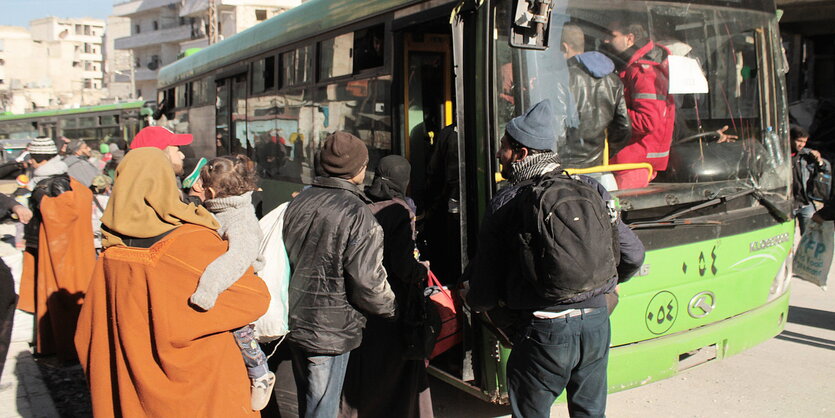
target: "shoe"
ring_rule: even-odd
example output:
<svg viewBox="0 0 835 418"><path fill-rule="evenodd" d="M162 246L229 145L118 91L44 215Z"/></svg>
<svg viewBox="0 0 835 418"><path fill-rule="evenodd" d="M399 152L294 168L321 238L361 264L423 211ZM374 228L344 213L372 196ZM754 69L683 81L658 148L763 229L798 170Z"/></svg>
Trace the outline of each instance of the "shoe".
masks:
<svg viewBox="0 0 835 418"><path fill-rule="evenodd" d="M255 411L259 411L265 408L271 397L276 380L274 372L269 372L266 374L256 379L252 380L251 391L251 408Z"/></svg>

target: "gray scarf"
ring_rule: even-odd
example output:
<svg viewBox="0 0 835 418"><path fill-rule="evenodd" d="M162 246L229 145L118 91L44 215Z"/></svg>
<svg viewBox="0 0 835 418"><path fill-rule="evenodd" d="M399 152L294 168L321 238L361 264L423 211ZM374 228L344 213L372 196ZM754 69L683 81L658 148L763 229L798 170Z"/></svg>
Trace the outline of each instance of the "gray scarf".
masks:
<svg viewBox="0 0 835 418"><path fill-rule="evenodd" d="M522 160L511 163L509 176L508 180L512 185L552 171L562 166L558 154L554 152L544 152L531 155Z"/></svg>

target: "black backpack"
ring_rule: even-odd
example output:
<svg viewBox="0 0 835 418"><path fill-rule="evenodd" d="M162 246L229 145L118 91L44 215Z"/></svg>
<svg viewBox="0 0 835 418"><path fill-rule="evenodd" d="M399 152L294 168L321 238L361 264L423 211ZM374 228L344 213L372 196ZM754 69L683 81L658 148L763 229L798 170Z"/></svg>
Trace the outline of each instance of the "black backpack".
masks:
<svg viewBox="0 0 835 418"><path fill-rule="evenodd" d="M517 236L522 276L531 283L539 294L556 304L580 302L610 285L617 273L616 268L620 254L616 223L617 217L611 214L608 206L596 189L589 184L563 173L554 171L529 181L529 185L523 185L516 199L520 199L519 204L520 231Z"/></svg>

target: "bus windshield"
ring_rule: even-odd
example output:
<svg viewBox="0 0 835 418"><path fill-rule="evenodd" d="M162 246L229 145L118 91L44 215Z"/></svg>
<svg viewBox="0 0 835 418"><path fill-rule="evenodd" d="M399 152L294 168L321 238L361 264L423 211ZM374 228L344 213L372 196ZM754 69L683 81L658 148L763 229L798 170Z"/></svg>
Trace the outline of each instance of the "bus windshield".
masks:
<svg viewBox="0 0 835 418"><path fill-rule="evenodd" d="M551 99L558 135L557 146L564 168L596 177L620 199L627 211L689 204L755 187L786 198L790 177L785 106L782 92L783 56L769 51L780 51L774 16L769 13L684 3L584 0L556 1L550 20L548 46L545 50L519 48L513 28L531 17L525 10L517 11L515 2L495 2L493 12L493 127L496 141L503 136L506 123L543 99Z"/></svg>

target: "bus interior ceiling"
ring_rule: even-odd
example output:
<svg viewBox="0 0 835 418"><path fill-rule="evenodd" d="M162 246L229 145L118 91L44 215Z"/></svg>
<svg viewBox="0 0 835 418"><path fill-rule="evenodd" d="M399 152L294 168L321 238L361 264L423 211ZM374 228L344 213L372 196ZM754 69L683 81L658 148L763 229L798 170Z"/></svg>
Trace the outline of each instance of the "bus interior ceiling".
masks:
<svg viewBox="0 0 835 418"><path fill-rule="evenodd" d="M455 141L450 139L453 120L454 82L452 72L452 41L447 7L440 7L400 21L407 21L407 25L394 24L395 52L394 73L399 75L399 106L402 117L400 125L402 141L401 154L410 161L412 168L409 194L415 202L417 211L418 245L423 258L431 262L432 270L444 284L451 285L457 282L461 272L460 257L459 218L455 204L457 198L457 153Z"/></svg>

